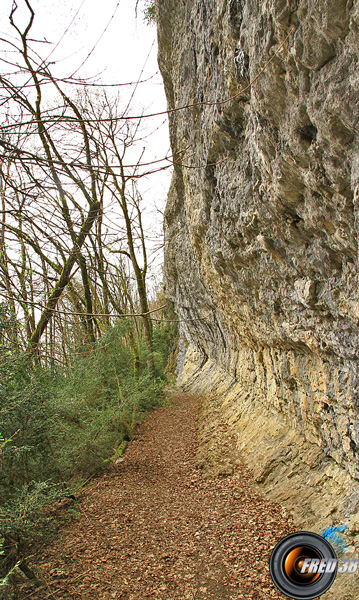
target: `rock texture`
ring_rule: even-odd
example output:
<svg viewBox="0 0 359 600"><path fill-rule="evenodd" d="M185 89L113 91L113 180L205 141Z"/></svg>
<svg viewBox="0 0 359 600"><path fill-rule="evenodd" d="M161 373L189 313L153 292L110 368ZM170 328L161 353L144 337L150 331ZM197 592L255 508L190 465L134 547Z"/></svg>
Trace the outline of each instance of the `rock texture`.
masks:
<svg viewBox="0 0 359 600"><path fill-rule="evenodd" d="M166 276L168 296L174 300L181 322L181 347L179 369L182 383L194 391L207 392L206 414L229 422L237 434L239 452L255 471L256 480L293 506L302 496L300 511L311 523L348 521L359 507L359 306L358 275L359 183L358 108L359 3L347 0L161 0L158 4L159 59L170 111L170 131L175 167L165 215Z"/></svg>

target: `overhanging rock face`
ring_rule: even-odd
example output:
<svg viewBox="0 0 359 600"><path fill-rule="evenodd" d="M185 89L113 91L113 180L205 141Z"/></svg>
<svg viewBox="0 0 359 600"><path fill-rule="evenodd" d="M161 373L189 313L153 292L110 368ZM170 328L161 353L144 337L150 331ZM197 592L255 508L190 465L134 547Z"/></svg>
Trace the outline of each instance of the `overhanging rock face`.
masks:
<svg viewBox="0 0 359 600"><path fill-rule="evenodd" d="M251 0L161 0L158 5L159 59L170 109L191 105L170 114L170 129L175 168L165 215L167 293L174 300L181 323L181 352L179 366L182 383L197 391L211 395L207 410L226 418L238 435L238 448L262 483L291 501L307 487L309 492L303 514L325 517L313 491L316 485L327 502L327 519L347 519L359 508L359 299L358 258L359 148L358 144L359 90L359 3L340 0L270 0L256 3Z"/></svg>

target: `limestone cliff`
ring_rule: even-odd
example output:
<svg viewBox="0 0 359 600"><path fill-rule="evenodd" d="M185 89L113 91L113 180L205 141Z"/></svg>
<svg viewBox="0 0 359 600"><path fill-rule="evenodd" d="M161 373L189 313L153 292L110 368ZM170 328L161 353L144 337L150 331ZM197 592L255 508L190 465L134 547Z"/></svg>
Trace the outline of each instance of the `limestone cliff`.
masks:
<svg viewBox="0 0 359 600"><path fill-rule="evenodd" d="M159 60L170 110L187 106L170 113L170 130L175 169L165 214L166 276L168 296L174 299L181 323L181 351L179 359L181 382L192 390L206 392L207 431L217 422L228 423L236 434L238 455L254 468L256 478L270 493L292 507L302 501L296 512L309 523L349 522L354 533L357 529L352 516L359 508L359 302L358 273L359 183L358 108L359 2L348 0L161 0L158 4ZM207 447L215 444L210 435L206 435Z"/></svg>

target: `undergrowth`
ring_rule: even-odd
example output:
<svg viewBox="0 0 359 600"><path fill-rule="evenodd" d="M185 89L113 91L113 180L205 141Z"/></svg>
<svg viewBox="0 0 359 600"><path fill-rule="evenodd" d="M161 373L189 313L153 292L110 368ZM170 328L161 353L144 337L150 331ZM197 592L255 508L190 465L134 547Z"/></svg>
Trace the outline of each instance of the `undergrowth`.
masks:
<svg viewBox="0 0 359 600"><path fill-rule="evenodd" d="M0 588L9 573L34 543L49 536L54 527L47 508L60 498L74 494L87 479L105 468L109 458L124 440L131 439L135 427L141 420L146 411L162 401L164 384L168 381L166 366L176 338L176 329L172 323L160 322L154 329L153 342L154 346L155 378L151 377L147 365L147 345L139 340L140 368L139 375L134 370L134 353L130 341L129 323L119 320L88 352L73 356L70 366L45 368L25 354L0 346L0 561Z"/></svg>

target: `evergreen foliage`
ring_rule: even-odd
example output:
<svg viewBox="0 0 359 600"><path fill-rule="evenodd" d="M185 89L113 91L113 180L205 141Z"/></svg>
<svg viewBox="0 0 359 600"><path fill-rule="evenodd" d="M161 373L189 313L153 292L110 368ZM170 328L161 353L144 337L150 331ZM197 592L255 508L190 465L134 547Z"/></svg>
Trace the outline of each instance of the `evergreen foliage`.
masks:
<svg viewBox="0 0 359 600"><path fill-rule="evenodd" d="M150 374L147 361L148 346L140 333L138 343L140 367L138 375L133 370L134 352L131 342L131 325L128 320L120 319L98 341L80 353L74 353L69 367L44 368L28 354L17 352L15 347L10 347L8 341L0 346L0 530L1 549L4 553L2 575L6 574L23 553L24 548L44 535L51 525L46 509L56 499L73 493L82 482L104 468L113 454L124 441L131 439L135 427L141 420L145 412L161 401L163 386L167 379L166 364L176 338L176 327L174 323L159 320L154 329L153 343L155 368L155 379ZM3 307L0 319L0 328L10 327L9 311ZM166 311L166 318L172 315Z"/></svg>
<svg viewBox="0 0 359 600"><path fill-rule="evenodd" d="M143 13L145 22L148 24L154 24L156 21L156 11L155 0L145 0L145 5L143 9Z"/></svg>

